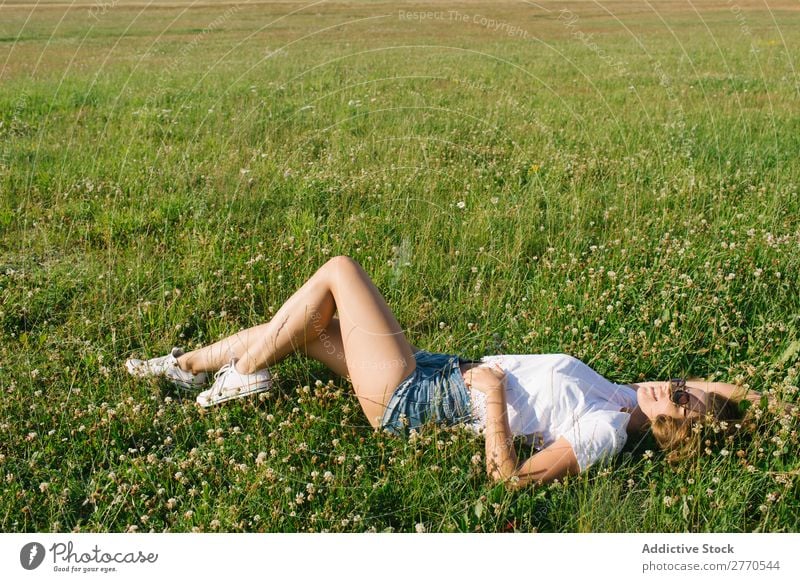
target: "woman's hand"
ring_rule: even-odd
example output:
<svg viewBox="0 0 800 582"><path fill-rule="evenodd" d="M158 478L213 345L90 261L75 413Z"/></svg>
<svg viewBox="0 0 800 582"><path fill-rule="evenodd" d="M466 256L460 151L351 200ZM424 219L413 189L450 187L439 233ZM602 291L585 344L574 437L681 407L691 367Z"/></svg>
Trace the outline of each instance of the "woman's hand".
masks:
<svg viewBox="0 0 800 582"><path fill-rule="evenodd" d="M494 390L504 388L506 381L506 374L498 364L487 364L471 368L464 373L466 387L474 388L484 393L488 393Z"/></svg>

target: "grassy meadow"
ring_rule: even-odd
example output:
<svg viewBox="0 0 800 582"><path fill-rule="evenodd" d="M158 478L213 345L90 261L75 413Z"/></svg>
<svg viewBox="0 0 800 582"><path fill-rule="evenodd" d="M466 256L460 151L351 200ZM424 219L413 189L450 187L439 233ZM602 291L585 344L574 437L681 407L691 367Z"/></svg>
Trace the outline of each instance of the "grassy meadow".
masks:
<svg viewBox="0 0 800 582"><path fill-rule="evenodd" d="M249 2L5 0L0 12L0 531L457 532L780 532L800 530L797 417L763 407L753 417L754 433L710 444L700 457L669 467L651 437L629 441L621 458L560 483L512 491L485 478L483 441L461 428L428 428L406 441L371 430L348 383L314 361L293 355L274 367L278 387L268 394L201 411L192 394L127 376L124 358L162 356L174 345L197 347L268 319L299 285L332 255L351 255L370 273L415 346L471 358L500 353L570 352L616 383L690 376L733 382L795 402L800 368L800 116L800 15L794 2L589 2Z"/></svg>

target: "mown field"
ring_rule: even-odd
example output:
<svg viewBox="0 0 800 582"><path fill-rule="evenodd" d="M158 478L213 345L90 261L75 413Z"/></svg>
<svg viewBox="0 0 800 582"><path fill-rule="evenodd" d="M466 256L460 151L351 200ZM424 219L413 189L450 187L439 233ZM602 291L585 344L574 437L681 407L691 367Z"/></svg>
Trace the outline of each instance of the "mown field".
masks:
<svg viewBox="0 0 800 582"><path fill-rule="evenodd" d="M800 75L800 13L795 2L430 2L423 4L388 2L21 2L5 0L0 12L0 531L353 531L742 532L799 530L797 418L765 409L752 422L754 433L714 444L698 458L670 467L650 438L629 442L619 460L558 483L514 492L487 482L482 441L460 428L429 428L407 442L371 430L348 383L314 361L294 356L275 366L276 391L203 411L192 394L126 376L125 357L165 355L173 345L199 346L268 319L294 290L332 255L352 255L374 278L414 345L473 358L496 353L570 352L617 383L684 375L734 382L795 402L800 368L800 199Z"/></svg>

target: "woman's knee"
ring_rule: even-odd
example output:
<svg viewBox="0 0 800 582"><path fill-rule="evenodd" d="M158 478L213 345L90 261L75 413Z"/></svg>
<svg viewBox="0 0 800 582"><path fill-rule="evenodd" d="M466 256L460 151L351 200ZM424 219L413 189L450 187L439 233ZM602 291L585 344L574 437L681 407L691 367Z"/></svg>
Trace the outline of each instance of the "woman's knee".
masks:
<svg viewBox="0 0 800 582"><path fill-rule="evenodd" d="M330 258L326 263L325 267L330 275L337 281L345 281L364 280L369 278L369 277L359 263L354 259L345 255L341 255Z"/></svg>
<svg viewBox="0 0 800 582"><path fill-rule="evenodd" d="M356 260L349 256L345 255L338 255L333 257L326 262L326 266L328 266L336 270L344 269L361 268L360 264Z"/></svg>

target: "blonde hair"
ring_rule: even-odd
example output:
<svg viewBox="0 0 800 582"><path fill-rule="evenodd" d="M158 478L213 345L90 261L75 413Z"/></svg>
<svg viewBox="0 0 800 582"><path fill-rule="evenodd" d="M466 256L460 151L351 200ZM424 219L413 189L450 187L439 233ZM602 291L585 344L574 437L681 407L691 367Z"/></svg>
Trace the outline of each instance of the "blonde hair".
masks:
<svg viewBox="0 0 800 582"><path fill-rule="evenodd" d="M736 424L742 421L744 414L739 406L739 401L727 398L715 392L708 392L707 397L707 408L705 414L692 416L686 419L678 419L665 415L658 415L651 423L651 431L659 447L667 453L667 461L671 463L698 456L703 448L709 446L712 440L732 434L736 431Z"/></svg>

